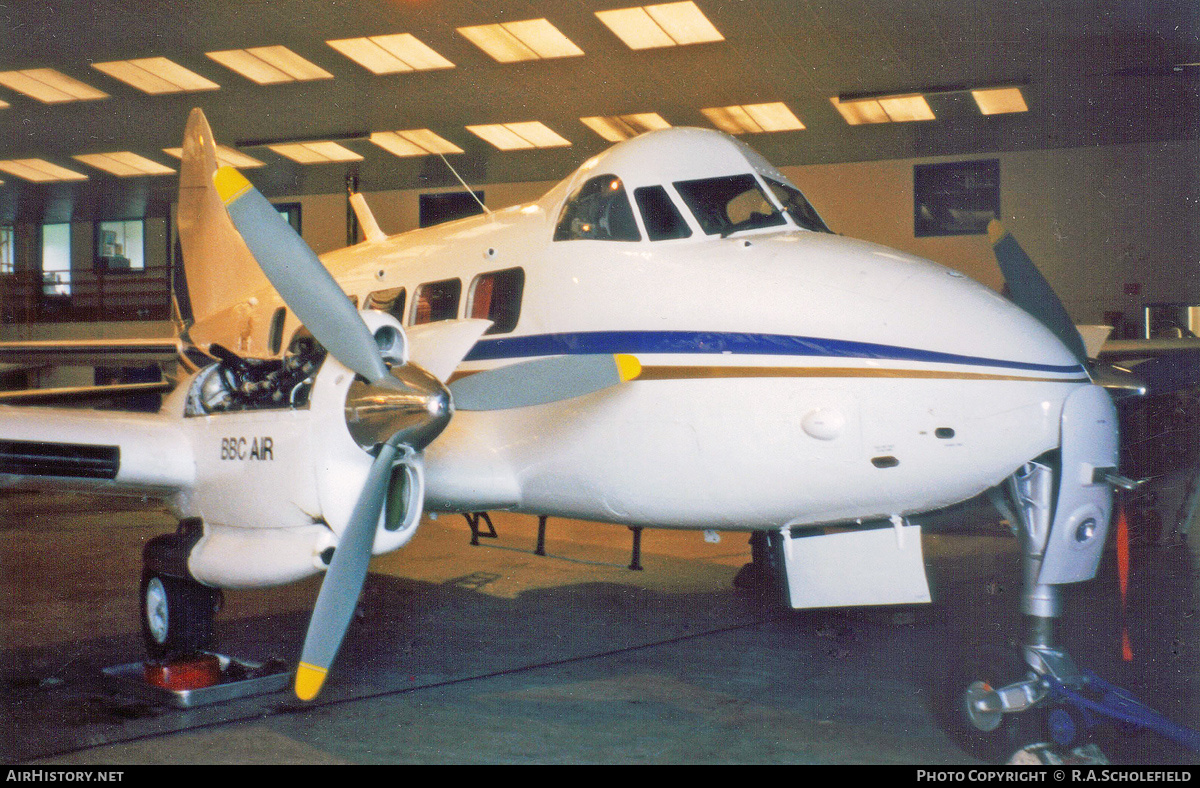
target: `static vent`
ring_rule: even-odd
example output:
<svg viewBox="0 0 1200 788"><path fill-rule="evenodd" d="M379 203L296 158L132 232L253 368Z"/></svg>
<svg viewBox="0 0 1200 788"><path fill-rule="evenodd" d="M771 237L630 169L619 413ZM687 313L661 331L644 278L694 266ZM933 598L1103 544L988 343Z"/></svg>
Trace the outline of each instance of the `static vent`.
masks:
<svg viewBox="0 0 1200 788"><path fill-rule="evenodd" d="M0 441L0 473L5 473L35 476L48 476L95 479L114 479L119 471L120 461L120 450L118 446L106 446L25 441Z"/></svg>

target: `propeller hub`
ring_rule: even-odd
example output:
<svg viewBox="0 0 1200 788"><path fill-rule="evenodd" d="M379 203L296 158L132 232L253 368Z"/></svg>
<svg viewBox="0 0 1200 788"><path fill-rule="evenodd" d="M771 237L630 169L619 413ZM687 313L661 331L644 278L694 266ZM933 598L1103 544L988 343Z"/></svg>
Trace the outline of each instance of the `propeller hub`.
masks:
<svg viewBox="0 0 1200 788"><path fill-rule="evenodd" d="M345 404L345 418L350 435L364 449L386 442L408 445L419 452L439 435L451 418L453 411L450 392L438 379L417 365L406 364L390 369L391 374L371 384L359 378L350 385Z"/></svg>

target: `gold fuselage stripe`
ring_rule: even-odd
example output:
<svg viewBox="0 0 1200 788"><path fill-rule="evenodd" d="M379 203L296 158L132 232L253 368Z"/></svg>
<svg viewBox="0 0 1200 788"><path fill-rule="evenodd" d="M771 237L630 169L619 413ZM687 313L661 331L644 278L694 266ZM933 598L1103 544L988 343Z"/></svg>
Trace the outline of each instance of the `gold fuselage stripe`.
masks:
<svg viewBox="0 0 1200 788"><path fill-rule="evenodd" d="M644 366L638 380L666 380L732 378L788 378L882 378L905 379L984 380L1034 382L1077 383L1090 382L1086 377L1057 377L948 371L944 370L900 368L834 367L699 366Z"/></svg>

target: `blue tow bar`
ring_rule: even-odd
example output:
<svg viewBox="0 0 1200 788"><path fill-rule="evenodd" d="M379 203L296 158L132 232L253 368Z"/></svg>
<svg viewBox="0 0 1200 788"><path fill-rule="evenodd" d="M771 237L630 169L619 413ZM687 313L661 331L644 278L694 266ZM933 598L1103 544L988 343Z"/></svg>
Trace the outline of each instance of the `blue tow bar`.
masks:
<svg viewBox="0 0 1200 788"><path fill-rule="evenodd" d="M1071 688L1049 675L1043 677L1048 681L1051 692L1049 700L1070 706L1079 712L1079 720L1085 729L1095 727L1105 719L1114 720L1152 731L1195 752L1200 752L1200 732L1178 725L1143 704L1126 691L1105 681L1091 671L1082 670L1082 689L1099 698L1092 699ZM1070 746L1079 734L1079 726L1071 714L1060 708L1050 713L1048 721L1052 738L1061 746Z"/></svg>

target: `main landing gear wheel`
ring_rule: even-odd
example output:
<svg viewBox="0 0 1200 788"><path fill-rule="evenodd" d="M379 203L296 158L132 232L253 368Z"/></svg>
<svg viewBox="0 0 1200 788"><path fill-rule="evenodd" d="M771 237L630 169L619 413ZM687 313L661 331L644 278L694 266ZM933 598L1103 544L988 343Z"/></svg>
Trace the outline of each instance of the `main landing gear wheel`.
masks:
<svg viewBox="0 0 1200 788"><path fill-rule="evenodd" d="M1036 676L1017 653L1002 649L965 662L954 670L939 694L937 711L946 731L956 743L973 756L990 763L1006 763L1017 752L1031 745L1048 741L1044 708L1037 705L1023 711L1006 713L988 708L981 701L994 690Z"/></svg>
<svg viewBox="0 0 1200 788"><path fill-rule="evenodd" d="M152 658L161 659L191 653L211 646L214 633L214 618L222 599L220 590L207 587L188 579L182 579L145 570L141 583L141 621L143 637L147 650Z"/></svg>

